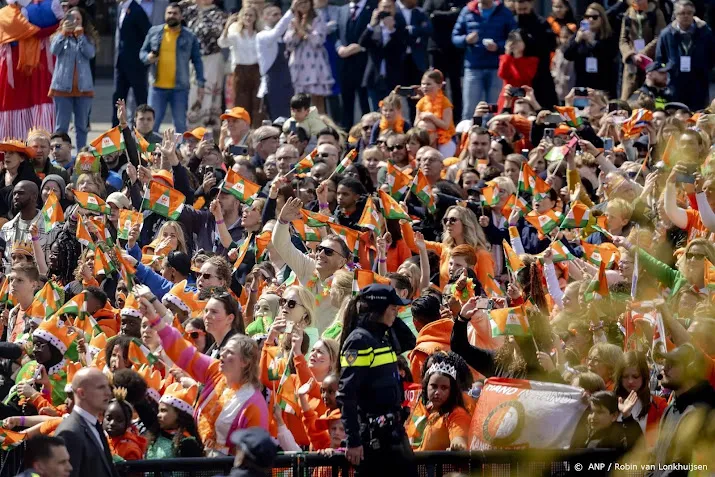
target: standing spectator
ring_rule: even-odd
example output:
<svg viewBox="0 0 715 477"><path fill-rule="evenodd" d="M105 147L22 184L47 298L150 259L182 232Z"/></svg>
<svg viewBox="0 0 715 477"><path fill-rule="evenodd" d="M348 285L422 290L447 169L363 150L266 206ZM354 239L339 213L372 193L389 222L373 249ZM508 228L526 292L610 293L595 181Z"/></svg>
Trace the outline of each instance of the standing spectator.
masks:
<svg viewBox="0 0 715 477"><path fill-rule="evenodd" d="M181 9L178 3L172 3L165 9L165 24L152 27L149 31L140 52L140 58L145 64L152 65L150 71L150 82L149 105L153 107L156 113L154 130L158 131L165 115L167 106L171 105L175 128L177 132L183 133L186 129L186 115L188 106L189 86L189 61L193 62L199 86L198 93L199 101L204 96L204 82L203 67L199 42L195 35L181 24L183 18Z"/></svg>
<svg viewBox="0 0 715 477"><path fill-rule="evenodd" d="M498 110L501 111L504 106L505 95L511 94L507 87L521 88L523 86L531 86L538 64L538 57L524 57L525 45L519 30L514 30L509 35L505 47L505 54L501 55L499 59L499 65L498 76L502 79L504 84L498 100Z"/></svg>
<svg viewBox="0 0 715 477"><path fill-rule="evenodd" d="M428 69L427 46L429 39L433 32L432 25L428 17L417 5L417 0L397 0L397 5L401 14L404 18L407 32L406 38L407 42L406 56L403 65L403 80L406 85L416 85L420 80L423 74Z"/></svg>
<svg viewBox="0 0 715 477"><path fill-rule="evenodd" d="M556 47L556 38L551 27L546 20L536 14L533 10L533 1L521 0L514 5L518 26L521 30L521 34L526 46L524 56L535 56L539 58L539 65L532 85L538 103L546 108L557 103L554 84L550 69L551 56Z"/></svg>
<svg viewBox="0 0 715 477"><path fill-rule="evenodd" d="M708 79L715 55L712 32L709 26L701 20L694 18L695 6L690 0L679 0L675 5L674 13L675 19L671 24L662 31L658 39L656 50L656 62L666 63L671 67L669 85L673 90L675 101L681 102L689 106L693 110L702 109L708 105L709 93L709 84Z"/></svg>
<svg viewBox="0 0 715 477"><path fill-rule="evenodd" d="M614 61L617 51L616 39L613 35L605 10L600 4L592 3L588 7L580 29L570 41L564 52L564 58L574 62L576 77L576 86L581 87L587 87L606 92L610 97L614 97L616 73L614 69ZM587 21L589 28L584 28Z"/></svg>
<svg viewBox="0 0 715 477"><path fill-rule="evenodd" d="M366 28L372 17L372 12L375 7L374 0L353 0L341 8L339 19L339 38L336 44L338 56L342 58L340 82L343 105L343 112L341 124L346 129L353 125L355 118L355 97L358 96L360 111L360 116L370 111L367 92L362 85L363 77L354 73L366 70L367 56L363 48L358 43L362 33Z"/></svg>
<svg viewBox="0 0 715 477"><path fill-rule="evenodd" d="M664 15L656 2L647 0L631 0L631 4L623 18L619 44L624 69L622 77L621 99L625 101L644 83L646 74L644 61L648 61L645 57L654 59L658 36L666 26Z"/></svg>
<svg viewBox="0 0 715 477"><path fill-rule="evenodd" d="M395 5L392 0L381 0L377 9L373 10L371 22L360 37L359 44L366 49L368 60L363 79L363 85L367 88L369 101L371 110L379 110L378 103L392 91L397 85L401 84L406 70L404 60L404 55L407 45L404 27L397 24L395 13Z"/></svg>
<svg viewBox="0 0 715 477"><path fill-rule="evenodd" d="M338 38L338 23L340 7L336 5L330 5L327 0L315 0L313 4L317 16L321 17L326 26L327 36L326 35L325 45L331 69L331 73L335 81L332 89L331 96L327 98L326 110L332 118L336 118L340 117L341 111L339 98L340 92L339 71L338 64L339 58L337 54L335 46Z"/></svg>
<svg viewBox="0 0 715 477"><path fill-rule="evenodd" d="M133 92L136 104L146 104L148 92L147 79L147 66L140 60L139 55L142 45L151 26L148 15L136 0L123 0L119 5L119 12L117 26L115 31L114 76L114 92L112 102L114 106L112 118L112 126L118 126L116 106L118 99L127 99L130 89ZM141 2L142 6L147 2Z"/></svg>
<svg viewBox="0 0 715 477"><path fill-rule="evenodd" d="M576 21L572 6L571 5L568 0L552 0L552 14L546 20L550 25L554 33L558 38L563 28L576 29Z"/></svg>
<svg viewBox="0 0 715 477"><path fill-rule="evenodd" d="M462 119L471 119L477 103L484 101L493 104L497 102L501 85L498 77L499 55L504 53L504 48L509 32L517 26L512 14L504 5L493 0L472 0L460 13L452 33L452 40L455 46L466 49L464 61L463 102Z"/></svg>
<svg viewBox="0 0 715 477"><path fill-rule="evenodd" d="M461 78L463 70L463 53L461 49L456 48L452 42L452 31L462 8L466 5L466 0L426 0L423 6L424 11L428 16L432 24L433 32L429 39L428 46L431 66L443 72L445 79L449 81L450 93L455 110L461 113L462 109Z"/></svg>
<svg viewBox="0 0 715 477"><path fill-rule="evenodd" d="M576 78L574 65L572 61L567 60L564 56L564 52L577 29L577 25L569 25L560 29L558 40L558 47L553 56L551 67L551 74L553 78L559 103L563 102L566 96L576 85Z"/></svg>
<svg viewBox="0 0 715 477"><path fill-rule="evenodd" d="M195 63L191 75L191 82L189 94L189 101L188 124L191 129L201 126L210 128L218 126L216 119L222 111L222 95L224 83L224 57L218 44L218 40L223 31L227 16L212 0L183 0L180 4L182 8L182 13L189 30L193 32L199 42L201 54L202 74L198 74ZM202 95L198 94L201 89Z"/></svg>
<svg viewBox="0 0 715 477"><path fill-rule="evenodd" d="M142 9L144 10L148 17L152 26L162 25L165 20L165 11L168 5L171 3L170 0L142 0L141 5Z"/></svg>
<svg viewBox="0 0 715 477"><path fill-rule="evenodd" d="M259 70L256 38L258 23L258 14L256 8L245 6L236 14L231 15L228 20L221 36L218 40L218 45L223 48L229 48L231 53L231 60L233 75L232 87L233 93L233 105L242 107L248 111L253 121L253 126L257 128L260 123L260 103L257 97L261 79Z"/></svg>
<svg viewBox="0 0 715 477"><path fill-rule="evenodd" d="M297 0L293 6L295 16L284 36L287 49L290 53L289 66L294 89L296 93L304 93L312 95L312 102L321 114L325 114L325 97L330 95L334 81L330 67L326 50L324 45L327 33L326 25L321 18L316 16L310 0Z"/></svg>
<svg viewBox="0 0 715 477"><path fill-rule="evenodd" d="M89 61L95 56L96 48L99 38L95 29L88 21L87 17L80 9L75 7L68 11L62 23L61 30L52 37L50 50L56 59L49 95L53 97L55 107L56 125L55 129L56 133L69 131L70 121L73 114L76 133L76 143L78 150L86 145L90 110L94 93L94 86Z"/></svg>
<svg viewBox="0 0 715 477"><path fill-rule="evenodd" d="M283 37L293 18L293 11L289 10L281 18L281 12L279 7L272 5L267 5L263 12L263 22L265 29L256 35L258 62L261 78L261 83L258 97L262 99L264 113L271 119L275 119L279 117L286 117L290 116L289 102L294 93L287 61L285 55L285 45Z"/></svg>

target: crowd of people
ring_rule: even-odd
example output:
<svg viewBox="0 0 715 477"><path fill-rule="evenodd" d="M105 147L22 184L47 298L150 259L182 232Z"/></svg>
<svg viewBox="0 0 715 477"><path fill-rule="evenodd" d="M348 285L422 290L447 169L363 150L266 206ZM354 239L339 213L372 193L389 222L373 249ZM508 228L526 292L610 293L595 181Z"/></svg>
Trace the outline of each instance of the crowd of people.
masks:
<svg viewBox="0 0 715 477"><path fill-rule="evenodd" d="M28 470L44 477L116 475L114 461L236 455L236 469L269 470L277 450L343 454L361 475L417 475L413 452L532 448L615 449L629 462L660 465L652 475L706 475L713 462L715 388L715 102L710 103L708 75L715 59L713 38L702 5L680 0L672 4L635 0L610 6L553 0L551 17L541 18L530 0L457 2L364 0L337 7L322 1L294 0L287 13L271 3L249 2L230 15L210 0L171 2L159 16L159 2L120 1L116 29L115 126L88 144L97 36L83 3L43 1L0 8L0 77L0 155L0 251L3 263L0 286L0 418L3 449L26 445ZM160 131L167 106L171 107L175 127Z"/></svg>

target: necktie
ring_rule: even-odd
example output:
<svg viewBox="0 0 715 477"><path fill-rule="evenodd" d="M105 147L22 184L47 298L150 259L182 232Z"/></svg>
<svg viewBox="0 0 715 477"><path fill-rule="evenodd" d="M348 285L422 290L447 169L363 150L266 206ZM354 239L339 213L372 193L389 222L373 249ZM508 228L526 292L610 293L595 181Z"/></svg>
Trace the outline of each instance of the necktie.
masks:
<svg viewBox="0 0 715 477"><path fill-rule="evenodd" d="M111 468L113 460L111 453L108 442L103 429L102 425L101 425L98 420L95 424L95 428L99 434L100 439L104 452L106 460L107 458L107 462Z"/></svg>

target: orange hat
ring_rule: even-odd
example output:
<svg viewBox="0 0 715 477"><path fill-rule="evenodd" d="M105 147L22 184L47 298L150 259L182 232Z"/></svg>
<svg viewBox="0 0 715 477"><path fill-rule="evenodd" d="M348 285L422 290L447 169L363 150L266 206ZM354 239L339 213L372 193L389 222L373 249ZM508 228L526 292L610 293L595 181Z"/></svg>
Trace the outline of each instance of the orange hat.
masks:
<svg viewBox="0 0 715 477"><path fill-rule="evenodd" d="M315 428L318 430L327 430L331 421L341 420L341 413L339 408L337 408L332 410L320 417L316 419L315 424Z"/></svg>
<svg viewBox="0 0 715 477"><path fill-rule="evenodd" d="M77 371L83 368L83 365L79 362L68 362L67 364L66 371L67 375L66 384L64 389L65 393L73 392L71 385L73 379Z"/></svg>
<svg viewBox="0 0 715 477"><path fill-rule="evenodd" d="M107 336L105 332L98 334L91 339L87 347L89 357L91 361L93 361L92 365L100 369L102 369L106 364L104 360L103 351L105 350L107 343Z"/></svg>
<svg viewBox="0 0 715 477"><path fill-rule="evenodd" d="M152 180L160 180L166 182L170 187L174 188L174 182L173 173L169 171L162 169L152 171Z"/></svg>
<svg viewBox="0 0 715 477"><path fill-rule="evenodd" d="M140 318L143 316L139 309L139 304L134 294L130 293L125 301L125 304L120 313L120 316L124 316Z"/></svg>
<svg viewBox="0 0 715 477"><path fill-rule="evenodd" d="M147 245L142 248L142 254L155 255L158 257L164 257L168 255L172 250L169 249L167 244L167 248L161 249L157 248L164 238L160 237L156 237L151 243ZM149 254L149 250L153 250L153 254Z"/></svg>
<svg viewBox="0 0 715 477"><path fill-rule="evenodd" d="M186 290L187 280L183 280L173 286L169 292L161 299L176 306L184 312L191 313L199 307L196 297L197 299L196 293L192 291Z"/></svg>
<svg viewBox="0 0 715 477"><path fill-rule="evenodd" d="M143 364L137 371L147 384L147 395L157 403L160 401L161 397L160 391L162 383L161 373L149 366Z"/></svg>
<svg viewBox="0 0 715 477"><path fill-rule="evenodd" d="M250 116L246 109L239 107L235 107L229 110L228 110L223 114L220 117L221 120L225 120L230 118L237 119L243 119L246 123L251 124L251 120Z"/></svg>
<svg viewBox="0 0 715 477"><path fill-rule="evenodd" d="M33 337L41 338L47 341L64 355L69 347L75 339L76 335L71 333L70 329L59 317L55 315L44 321L40 325L33 333Z"/></svg>
<svg viewBox="0 0 715 477"><path fill-rule="evenodd" d="M147 266L152 266L156 261L161 259L162 257L158 255L143 253L141 261L141 263Z"/></svg>
<svg viewBox="0 0 715 477"><path fill-rule="evenodd" d="M198 127L190 131L186 131L183 135L183 138L186 139L194 138L198 140L202 140L207 130L203 127Z"/></svg>
<svg viewBox="0 0 715 477"><path fill-rule="evenodd" d="M31 321L37 325L40 325L45 318L47 314L45 306L43 302L36 298L33 301L30 306L25 313L25 319Z"/></svg>
<svg viewBox="0 0 715 477"><path fill-rule="evenodd" d="M30 158L35 157L35 150L27 145L22 141L11 139L9 139L4 141L0 142L0 152L14 152L22 154Z"/></svg>
<svg viewBox="0 0 715 477"><path fill-rule="evenodd" d="M160 400L160 403L164 403L172 406L179 410L193 416L194 407L198 394L198 387L193 385L185 389L180 383L176 382L168 386Z"/></svg>

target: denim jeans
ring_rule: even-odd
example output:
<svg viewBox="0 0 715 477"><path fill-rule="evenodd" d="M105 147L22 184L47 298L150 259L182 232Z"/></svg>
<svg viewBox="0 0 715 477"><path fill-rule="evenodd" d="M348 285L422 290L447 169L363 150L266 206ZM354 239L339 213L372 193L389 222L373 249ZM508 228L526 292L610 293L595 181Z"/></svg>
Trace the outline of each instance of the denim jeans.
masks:
<svg viewBox="0 0 715 477"><path fill-rule="evenodd" d="M148 104L156 111L154 131L158 132L169 104L171 107L175 130L178 134L186 131L186 119L188 104L188 99L189 89L170 89L156 88L152 86L149 92Z"/></svg>
<svg viewBox="0 0 715 477"><path fill-rule="evenodd" d="M85 96L77 97L61 97L57 96L53 97L56 121L55 133L68 133L73 113L76 133L75 146L78 150L86 146L88 133L89 117L93 98Z"/></svg>
<svg viewBox="0 0 715 477"><path fill-rule="evenodd" d="M481 101L485 101L490 104L496 104L502 87L502 83L497 74L498 69L482 69L478 70L465 68L464 72L463 87L463 104L462 119L472 119L476 105Z"/></svg>

